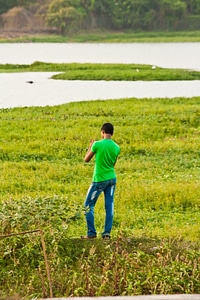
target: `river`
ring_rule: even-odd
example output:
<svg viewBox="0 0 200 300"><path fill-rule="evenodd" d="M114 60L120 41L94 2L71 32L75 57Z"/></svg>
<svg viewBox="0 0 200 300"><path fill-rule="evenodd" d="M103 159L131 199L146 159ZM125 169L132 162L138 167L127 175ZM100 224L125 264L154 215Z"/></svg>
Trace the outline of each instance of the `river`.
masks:
<svg viewBox="0 0 200 300"><path fill-rule="evenodd" d="M70 81L54 80L50 79L53 73L29 73L18 73L6 74L0 73L0 108L6 108L22 106L41 106L61 104L75 101L125 98L126 97L146 98L168 97L166 98L200 96L200 81L170 81L164 82L156 81L150 82L137 81L139 82L95 81ZM96 44L89 43L85 44L69 43L71 44L55 43L11 43L7 44L0 44L0 63L3 64L9 63L14 64L30 64L36 61L50 62L55 63L69 63L73 62L84 63L129 63L148 64L168 68L179 68L200 70L200 43L160 43ZM26 83L33 80L33 84Z"/></svg>

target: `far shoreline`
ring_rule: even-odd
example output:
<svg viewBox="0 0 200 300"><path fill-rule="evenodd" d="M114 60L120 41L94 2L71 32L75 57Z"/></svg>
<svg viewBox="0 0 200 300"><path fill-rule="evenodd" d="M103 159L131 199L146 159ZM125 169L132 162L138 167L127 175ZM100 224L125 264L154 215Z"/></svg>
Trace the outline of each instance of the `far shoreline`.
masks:
<svg viewBox="0 0 200 300"><path fill-rule="evenodd" d="M72 35L65 35L53 34L37 32L33 32L9 30L5 30L1 29L0 34L0 43L165 43L196 42L200 42L200 31L172 32L169 31L165 32L126 32L96 31L89 31L79 32Z"/></svg>

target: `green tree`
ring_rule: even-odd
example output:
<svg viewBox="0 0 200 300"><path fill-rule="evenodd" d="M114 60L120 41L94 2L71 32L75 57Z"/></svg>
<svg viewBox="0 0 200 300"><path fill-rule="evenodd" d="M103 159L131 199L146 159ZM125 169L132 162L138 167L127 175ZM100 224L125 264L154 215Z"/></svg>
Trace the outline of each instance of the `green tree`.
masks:
<svg viewBox="0 0 200 300"><path fill-rule="evenodd" d="M0 15L11 8L17 6L23 6L31 9L43 7L49 7L44 13L46 13L45 19L48 26L57 28L62 34L75 31L81 28L102 28L118 30L130 29L133 30L175 30L183 28L185 30L194 28L199 29L200 9L200 0L117 0L0 0Z"/></svg>
<svg viewBox="0 0 200 300"><path fill-rule="evenodd" d="M31 0L0 0L0 14L7 12L8 10L14 7L18 6L22 6L26 7L34 2ZM34 1L37 2L39 1Z"/></svg>
<svg viewBox="0 0 200 300"><path fill-rule="evenodd" d="M101 24L104 28L104 26L109 28L112 27L112 20L114 8L114 0L95 0L94 7L94 13L99 22L96 23Z"/></svg>
<svg viewBox="0 0 200 300"><path fill-rule="evenodd" d="M158 16L159 21L158 26L159 24L159 28L166 29L176 29L174 28L173 28L177 22L179 22L186 12L186 4L180 0L173 0L175 1L169 0L161 0L160 3L160 8Z"/></svg>
<svg viewBox="0 0 200 300"><path fill-rule="evenodd" d="M59 30L61 34L70 33L79 29L82 20L85 14L84 15L84 10L81 9L79 5L81 1L77 0L72 0L74 1L66 0L53 0L50 4L48 8L47 14L46 21L47 26L54 27L55 27ZM73 7L72 5L73 2Z"/></svg>
<svg viewBox="0 0 200 300"><path fill-rule="evenodd" d="M188 14L192 14L196 15L200 14L200 1L198 0L183 0L184 3L185 1L187 8L187 10Z"/></svg>
<svg viewBox="0 0 200 300"><path fill-rule="evenodd" d="M147 24L152 23L152 22L155 18L156 13L155 12L151 7L151 1L149 0L142 0L144 1L136 0L128 0L124 1L116 0L114 2L114 9L112 15L112 21L115 28L120 29L145 29L143 28L150 26Z"/></svg>
<svg viewBox="0 0 200 300"><path fill-rule="evenodd" d="M4 13L13 7L18 5L18 1L16 0L5 0L7 1L3 0L0 0L0 14Z"/></svg>

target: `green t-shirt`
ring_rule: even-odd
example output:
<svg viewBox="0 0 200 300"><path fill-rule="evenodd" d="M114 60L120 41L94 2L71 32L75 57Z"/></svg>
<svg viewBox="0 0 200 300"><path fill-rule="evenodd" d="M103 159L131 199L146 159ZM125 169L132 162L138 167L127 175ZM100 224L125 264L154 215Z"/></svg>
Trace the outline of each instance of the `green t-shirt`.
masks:
<svg viewBox="0 0 200 300"><path fill-rule="evenodd" d="M102 139L104 140L96 141L92 146L91 151L95 153L96 158L94 170L93 175L93 182L99 182L116 178L116 174L114 168L115 163L118 155L119 155L120 151L120 147L111 139Z"/></svg>

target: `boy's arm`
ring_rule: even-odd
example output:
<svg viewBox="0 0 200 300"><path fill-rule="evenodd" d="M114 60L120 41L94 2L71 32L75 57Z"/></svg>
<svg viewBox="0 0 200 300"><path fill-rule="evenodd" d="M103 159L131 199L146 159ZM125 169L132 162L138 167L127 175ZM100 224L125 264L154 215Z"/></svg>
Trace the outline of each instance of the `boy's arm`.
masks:
<svg viewBox="0 0 200 300"><path fill-rule="evenodd" d="M94 140L91 140L90 143L88 150L84 158L85 163L86 162L89 162L91 160L95 153L91 151L91 148L94 142Z"/></svg>

